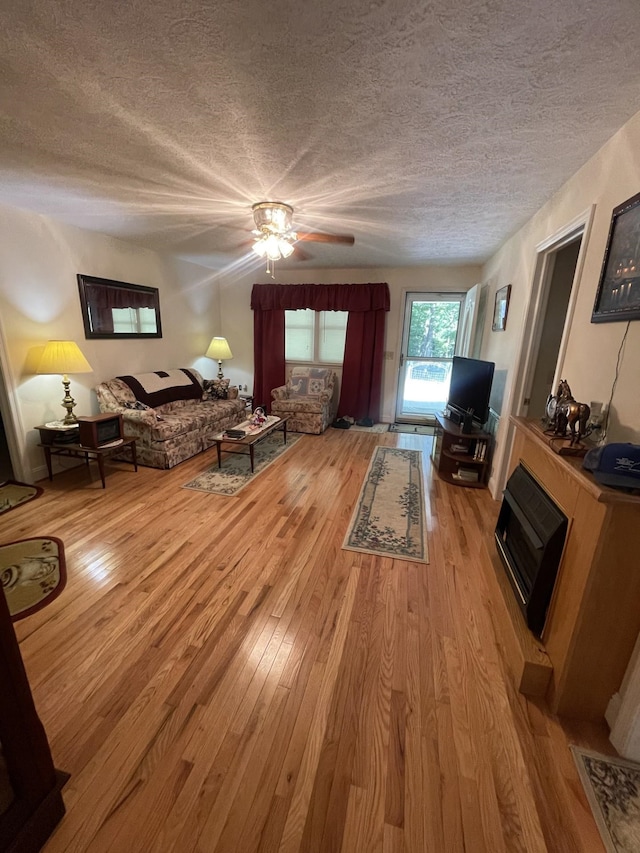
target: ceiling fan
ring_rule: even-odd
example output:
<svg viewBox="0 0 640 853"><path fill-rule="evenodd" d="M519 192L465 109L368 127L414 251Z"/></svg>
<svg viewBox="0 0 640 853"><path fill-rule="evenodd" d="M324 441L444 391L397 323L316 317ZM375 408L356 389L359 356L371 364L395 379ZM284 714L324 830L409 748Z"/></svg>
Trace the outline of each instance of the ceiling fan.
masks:
<svg viewBox="0 0 640 853"><path fill-rule="evenodd" d="M354 235L336 234L331 234L320 232L297 232L292 229L293 208L288 204L280 202L265 201L254 204L252 208L255 225L253 232L255 238L252 248L258 255L267 259L267 263L289 257L295 250L300 261L312 257L294 245L299 242L307 242L330 243L346 245L353 245L355 241Z"/></svg>

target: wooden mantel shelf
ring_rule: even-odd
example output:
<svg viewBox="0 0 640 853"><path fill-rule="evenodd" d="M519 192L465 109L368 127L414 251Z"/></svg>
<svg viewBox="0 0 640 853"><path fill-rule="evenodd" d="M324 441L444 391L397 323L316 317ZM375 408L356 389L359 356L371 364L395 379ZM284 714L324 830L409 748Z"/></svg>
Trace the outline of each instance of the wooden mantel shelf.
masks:
<svg viewBox="0 0 640 853"><path fill-rule="evenodd" d="M600 485L591 474L582 468L583 457L559 455L553 452L553 456L557 461L562 470L583 489L593 496L596 501L606 503L626 503L637 504L640 508L640 495L633 495L620 490ZM545 434L543 429L538 421L512 416L510 420L531 439L546 448L551 448L553 437Z"/></svg>
<svg viewBox="0 0 640 853"><path fill-rule="evenodd" d="M619 688L640 630L640 497L599 485L590 473L582 469L582 458L555 454L538 422L512 416L515 432L509 472L522 462L569 518L567 538L542 637L544 648L553 668L546 697L553 712L582 719L602 719L609 700ZM512 618L524 620L518 610L511 608Z"/></svg>

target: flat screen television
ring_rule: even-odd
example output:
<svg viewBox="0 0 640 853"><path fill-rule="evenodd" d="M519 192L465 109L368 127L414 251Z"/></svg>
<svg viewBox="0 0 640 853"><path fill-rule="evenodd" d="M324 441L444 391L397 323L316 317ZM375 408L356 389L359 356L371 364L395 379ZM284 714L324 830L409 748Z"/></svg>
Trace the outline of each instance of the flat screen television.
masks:
<svg viewBox="0 0 640 853"><path fill-rule="evenodd" d="M446 415L460 424L465 416L472 409L473 425L481 427L486 423L489 415L489 402L494 372L495 363L464 357L454 356L452 364Z"/></svg>

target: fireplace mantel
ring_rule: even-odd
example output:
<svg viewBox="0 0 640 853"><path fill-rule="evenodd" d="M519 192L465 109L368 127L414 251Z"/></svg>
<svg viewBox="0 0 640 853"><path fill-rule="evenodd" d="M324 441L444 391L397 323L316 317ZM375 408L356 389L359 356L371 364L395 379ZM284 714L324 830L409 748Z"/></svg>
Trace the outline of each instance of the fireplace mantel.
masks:
<svg viewBox="0 0 640 853"><path fill-rule="evenodd" d="M567 538L542 637L542 641L553 668L547 694L551 709L557 713L583 719L602 719L609 700L619 688L640 629L640 497L599 485L590 473L582 470L582 459L555 453L537 422L511 417L515 430L509 473L522 462L569 518Z"/></svg>

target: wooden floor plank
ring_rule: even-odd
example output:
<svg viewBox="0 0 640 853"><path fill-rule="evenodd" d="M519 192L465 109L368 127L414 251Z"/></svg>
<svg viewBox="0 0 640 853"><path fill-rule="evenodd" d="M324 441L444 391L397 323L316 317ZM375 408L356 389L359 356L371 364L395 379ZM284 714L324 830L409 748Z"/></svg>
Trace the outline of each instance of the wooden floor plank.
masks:
<svg viewBox="0 0 640 853"><path fill-rule="evenodd" d="M165 472L108 462L106 490L83 465L43 483L44 495L0 517L0 542L47 534L64 540L69 578L64 592L46 608L14 624L37 706L50 740L56 765L72 774L64 792L67 814L45 847L45 853L100 853L111 850L157 853L434 853L599 852L603 849L567 745L571 743L613 753L604 724L578 724L551 716L542 699L528 699L516 691L499 630L505 611L489 558L498 507L487 492L440 482L429 462L431 437L329 430L321 436L306 436L234 498L182 489L183 485L216 460L213 450ZM377 444L422 450L429 565L345 551L341 547L372 454Z"/></svg>

